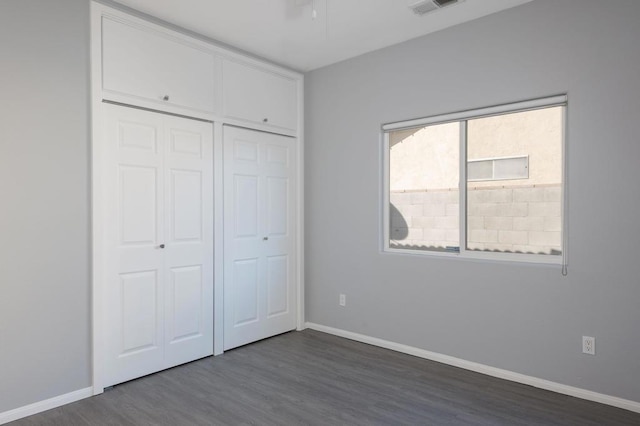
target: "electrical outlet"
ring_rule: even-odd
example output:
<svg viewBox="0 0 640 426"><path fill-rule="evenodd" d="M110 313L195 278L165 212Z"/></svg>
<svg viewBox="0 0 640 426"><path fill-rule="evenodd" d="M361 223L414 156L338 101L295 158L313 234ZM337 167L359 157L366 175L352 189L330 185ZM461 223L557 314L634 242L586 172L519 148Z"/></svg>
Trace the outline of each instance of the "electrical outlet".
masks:
<svg viewBox="0 0 640 426"><path fill-rule="evenodd" d="M344 294L340 294L339 297L339 305L342 306L346 306L346 295Z"/></svg>
<svg viewBox="0 0 640 426"><path fill-rule="evenodd" d="M595 355L595 337L583 336L582 339L582 352L585 354Z"/></svg>

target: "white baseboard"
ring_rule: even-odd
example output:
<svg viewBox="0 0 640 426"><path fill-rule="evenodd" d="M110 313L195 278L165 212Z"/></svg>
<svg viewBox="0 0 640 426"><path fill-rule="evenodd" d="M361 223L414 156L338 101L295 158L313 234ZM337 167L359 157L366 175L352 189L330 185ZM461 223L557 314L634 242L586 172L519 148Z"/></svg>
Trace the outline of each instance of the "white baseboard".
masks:
<svg viewBox="0 0 640 426"><path fill-rule="evenodd" d="M381 339L318 324L307 322L304 327L315 330L407 354L480 373L499 378L551 391L640 413L640 402L628 400L587 390L550 381L457 358ZM89 397L93 396L93 388L89 387L5 412L0 413L0 425L42 412Z"/></svg>
<svg viewBox="0 0 640 426"><path fill-rule="evenodd" d="M93 396L93 388L91 387L86 388L38 402L12 410L0 413L0 425L52 409L89 397Z"/></svg>
<svg viewBox="0 0 640 426"><path fill-rule="evenodd" d="M393 342L319 324L307 322L306 327L310 329L319 331L376 346L457 367L495 377L575 397L608 405L627 410L640 413L640 402L632 401L546 380L469 361Z"/></svg>

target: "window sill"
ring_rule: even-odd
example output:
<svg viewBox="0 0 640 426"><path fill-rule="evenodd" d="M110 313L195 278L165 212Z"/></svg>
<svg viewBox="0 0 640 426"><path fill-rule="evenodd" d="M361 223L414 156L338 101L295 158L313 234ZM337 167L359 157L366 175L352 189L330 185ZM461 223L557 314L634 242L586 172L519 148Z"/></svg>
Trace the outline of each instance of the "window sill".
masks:
<svg viewBox="0 0 640 426"><path fill-rule="evenodd" d="M466 250L461 252L431 251L425 251L385 247L382 251L383 254L409 255L423 257L444 258L486 262L517 264L517 263L556 266L562 266L563 260L562 255L541 255L531 254L503 253L472 251Z"/></svg>

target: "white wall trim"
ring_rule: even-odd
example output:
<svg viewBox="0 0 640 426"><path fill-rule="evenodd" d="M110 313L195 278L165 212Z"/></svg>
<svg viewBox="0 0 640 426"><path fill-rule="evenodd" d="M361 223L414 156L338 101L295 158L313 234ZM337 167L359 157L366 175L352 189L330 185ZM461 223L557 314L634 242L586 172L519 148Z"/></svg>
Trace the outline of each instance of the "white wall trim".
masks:
<svg viewBox="0 0 640 426"><path fill-rule="evenodd" d="M213 128L214 132L213 137L213 170L214 180L213 184L214 192L214 257L213 261L214 275L214 357L223 353L224 339L224 243L223 237L224 229L223 223L224 207L222 202L224 195L223 177L224 177L223 169L224 165L223 158L223 124L220 122L213 122Z"/></svg>
<svg viewBox="0 0 640 426"><path fill-rule="evenodd" d="M0 425L7 423L36 414L87 398L93 395L93 387L89 387L69 393L31 404L8 411L0 413Z"/></svg>
<svg viewBox="0 0 640 426"><path fill-rule="evenodd" d="M103 152L102 135L103 131L102 118L102 75L101 32L102 6L95 2L91 2L90 31L90 53L91 109L90 113L91 127L91 140L90 144L91 160L91 271L91 290L92 298L91 302L92 328L92 375L93 395L103 393L104 337L105 333L105 324L103 316L104 291L105 285L102 279L105 275L104 230L104 203L102 195L104 193L102 177L103 163L105 156Z"/></svg>
<svg viewBox="0 0 640 426"><path fill-rule="evenodd" d="M300 330L304 329L305 323L305 287L304 282L305 272L304 268L305 262L304 218L305 210L304 188L305 184L304 179L304 157L305 153L304 132L304 76L301 76L297 81L298 106L297 107L298 118L297 129L297 165L296 170L297 200L296 225L297 239L296 243L297 265L297 284L296 288L297 298L297 310L296 329Z"/></svg>
<svg viewBox="0 0 640 426"><path fill-rule="evenodd" d="M640 413L640 402L633 401L550 381L478 363L393 342L315 323L306 322L306 328L369 344L426 359L461 368L494 377L519 383L554 392L608 405L635 412Z"/></svg>

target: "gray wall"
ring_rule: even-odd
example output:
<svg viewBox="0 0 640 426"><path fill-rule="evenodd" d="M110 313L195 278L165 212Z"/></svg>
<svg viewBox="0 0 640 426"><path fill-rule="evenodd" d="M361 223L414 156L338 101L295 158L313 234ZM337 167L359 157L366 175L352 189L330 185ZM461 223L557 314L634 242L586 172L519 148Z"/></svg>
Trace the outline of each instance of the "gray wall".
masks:
<svg viewBox="0 0 640 426"><path fill-rule="evenodd" d="M541 0L306 74L306 321L335 327L610 395L640 401L640 261L640 181L638 125L640 106L640 2L632 0L605 2L597 0ZM380 253L380 124L556 94L569 94L569 276L563 277L558 267L386 254ZM581 335L596 336L597 356L581 355ZM347 307L338 306L338 293L347 294Z"/></svg>
<svg viewBox="0 0 640 426"><path fill-rule="evenodd" d="M640 147L635 126L640 105L637 75L640 64L640 4L632 0L615 2L538 0L531 4L307 74L307 266L307 320L639 401L640 275L639 169ZM0 412L90 386L89 183L88 47L90 3L86 0L0 0L0 328ZM565 92L570 95L570 186L570 275L563 278L557 268L398 256L379 253L379 127L381 123ZM580 355L580 335L597 336L597 356ZM339 291L348 294L346 309L337 305ZM605 194L597 201L592 193Z"/></svg>
<svg viewBox="0 0 640 426"><path fill-rule="evenodd" d="M89 213L89 4L88 0L0 0L0 413L19 407L90 386L90 291L89 278L90 242Z"/></svg>

